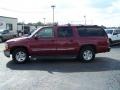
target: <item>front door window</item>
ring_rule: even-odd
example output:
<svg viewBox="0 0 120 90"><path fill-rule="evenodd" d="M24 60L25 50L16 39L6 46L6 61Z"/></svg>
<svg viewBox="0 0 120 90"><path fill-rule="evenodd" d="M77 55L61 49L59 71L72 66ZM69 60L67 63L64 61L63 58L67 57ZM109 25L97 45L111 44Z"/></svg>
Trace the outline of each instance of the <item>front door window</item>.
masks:
<svg viewBox="0 0 120 90"><path fill-rule="evenodd" d="M38 37L41 38L49 38L54 36L53 31L53 29L51 28L44 28L40 30L37 34Z"/></svg>

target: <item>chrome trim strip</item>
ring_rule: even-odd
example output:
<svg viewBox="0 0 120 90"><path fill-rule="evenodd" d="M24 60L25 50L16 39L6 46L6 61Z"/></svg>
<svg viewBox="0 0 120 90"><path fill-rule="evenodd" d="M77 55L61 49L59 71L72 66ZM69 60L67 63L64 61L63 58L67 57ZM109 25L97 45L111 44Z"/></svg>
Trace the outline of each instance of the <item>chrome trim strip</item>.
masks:
<svg viewBox="0 0 120 90"><path fill-rule="evenodd" d="M54 50L62 51L75 50L75 48L57 48L59 49L51 48L33 48L32 51L56 51Z"/></svg>

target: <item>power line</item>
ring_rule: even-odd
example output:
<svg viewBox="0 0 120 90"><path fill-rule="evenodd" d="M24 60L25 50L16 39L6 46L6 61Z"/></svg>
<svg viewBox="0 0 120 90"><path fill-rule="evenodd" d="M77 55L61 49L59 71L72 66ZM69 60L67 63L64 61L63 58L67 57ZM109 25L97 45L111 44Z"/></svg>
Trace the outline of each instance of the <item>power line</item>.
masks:
<svg viewBox="0 0 120 90"><path fill-rule="evenodd" d="M44 11L21 11L12 9L1 7L0 8L1 9L5 11L17 13L39 13Z"/></svg>

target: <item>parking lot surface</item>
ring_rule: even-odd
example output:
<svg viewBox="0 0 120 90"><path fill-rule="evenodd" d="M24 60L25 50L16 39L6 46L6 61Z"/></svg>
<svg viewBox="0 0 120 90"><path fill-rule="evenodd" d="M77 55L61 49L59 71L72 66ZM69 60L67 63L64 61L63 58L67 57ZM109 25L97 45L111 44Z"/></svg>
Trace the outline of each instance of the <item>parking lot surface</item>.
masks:
<svg viewBox="0 0 120 90"><path fill-rule="evenodd" d="M113 46L111 50L111 52L105 53L100 54L96 55L95 61L88 63L82 63L76 60L71 59L61 60L55 60L57 59L49 60L40 60L32 61L28 63L24 64L14 64L11 60L11 58L6 58L3 53L4 45L4 43L3 43L1 44L0 45L0 90L120 90L120 45Z"/></svg>

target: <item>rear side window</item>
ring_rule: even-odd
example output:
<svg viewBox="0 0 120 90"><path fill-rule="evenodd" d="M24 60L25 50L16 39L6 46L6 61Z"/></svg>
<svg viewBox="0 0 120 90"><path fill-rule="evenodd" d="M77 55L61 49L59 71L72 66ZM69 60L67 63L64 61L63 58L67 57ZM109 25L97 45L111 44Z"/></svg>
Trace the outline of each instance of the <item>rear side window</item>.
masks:
<svg viewBox="0 0 120 90"><path fill-rule="evenodd" d="M72 37L73 35L72 27L59 27L57 31L58 37Z"/></svg>
<svg viewBox="0 0 120 90"><path fill-rule="evenodd" d="M78 32L80 36L106 36L106 32L104 31L105 30L99 27L77 27Z"/></svg>

